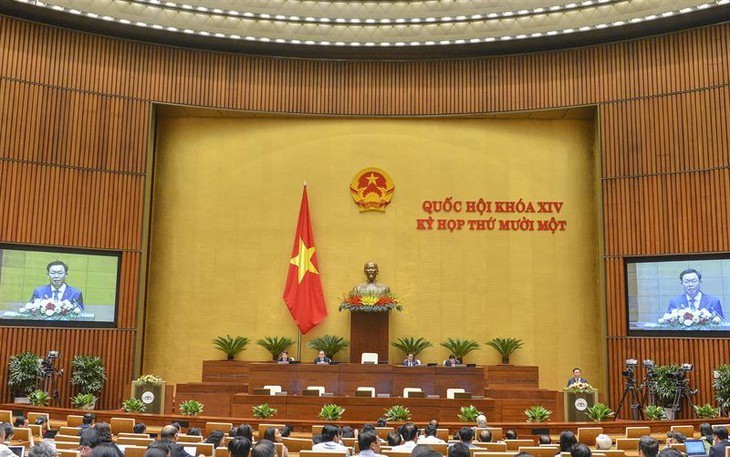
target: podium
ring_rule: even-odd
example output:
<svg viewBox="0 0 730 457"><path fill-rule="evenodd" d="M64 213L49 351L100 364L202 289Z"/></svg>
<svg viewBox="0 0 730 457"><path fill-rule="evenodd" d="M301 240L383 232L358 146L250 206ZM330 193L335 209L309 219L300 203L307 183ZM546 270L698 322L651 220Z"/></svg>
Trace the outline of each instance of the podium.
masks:
<svg viewBox="0 0 730 457"><path fill-rule="evenodd" d="M133 398L139 399L146 405L145 413L158 414L164 414L165 400L165 384L164 382L158 385L146 384L132 385L132 390L131 394Z"/></svg>
<svg viewBox="0 0 730 457"><path fill-rule="evenodd" d="M350 363L360 363L362 353L367 352L378 353L378 361L388 361L389 345L389 311L377 312L364 312L350 311Z"/></svg>
<svg viewBox="0 0 730 457"><path fill-rule="evenodd" d="M587 422L591 420L586 415L586 410L590 407L594 406L597 402L597 390L593 390L585 392L577 392L566 390L564 392L564 422Z"/></svg>

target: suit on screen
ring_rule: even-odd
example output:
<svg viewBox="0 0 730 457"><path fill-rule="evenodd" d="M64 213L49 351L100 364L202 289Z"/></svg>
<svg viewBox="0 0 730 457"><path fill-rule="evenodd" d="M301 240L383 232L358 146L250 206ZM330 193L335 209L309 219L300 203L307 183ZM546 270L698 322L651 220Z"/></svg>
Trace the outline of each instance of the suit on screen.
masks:
<svg viewBox="0 0 730 457"><path fill-rule="evenodd" d="M79 308L83 310L84 308L82 293L80 290L70 286L67 283L65 290L60 300L67 300L72 303L77 304ZM51 284L49 284L35 288L30 301L37 299L53 299L53 294Z"/></svg>
<svg viewBox="0 0 730 457"><path fill-rule="evenodd" d="M702 292L699 308L708 310L710 312L718 315L724 319L724 314L720 300L716 297L706 294ZM690 308L686 294L682 294L671 299L670 300L667 312L670 312L674 309Z"/></svg>

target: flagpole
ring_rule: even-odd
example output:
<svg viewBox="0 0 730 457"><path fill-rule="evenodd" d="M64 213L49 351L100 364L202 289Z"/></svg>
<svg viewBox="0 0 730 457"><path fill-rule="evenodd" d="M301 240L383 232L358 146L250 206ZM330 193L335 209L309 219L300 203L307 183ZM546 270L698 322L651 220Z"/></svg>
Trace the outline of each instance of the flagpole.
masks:
<svg viewBox="0 0 730 457"><path fill-rule="evenodd" d="M301 361L302 360L301 355L301 351L302 335L301 330L298 329L297 346L297 360Z"/></svg>

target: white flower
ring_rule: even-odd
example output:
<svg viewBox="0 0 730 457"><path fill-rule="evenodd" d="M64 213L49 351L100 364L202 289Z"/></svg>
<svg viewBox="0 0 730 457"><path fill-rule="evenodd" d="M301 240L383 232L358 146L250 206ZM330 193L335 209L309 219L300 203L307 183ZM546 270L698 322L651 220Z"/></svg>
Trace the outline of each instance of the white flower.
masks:
<svg viewBox="0 0 730 457"><path fill-rule="evenodd" d="M658 321L659 324L663 324L665 323L665 319L663 318L659 318Z"/></svg>
<svg viewBox="0 0 730 457"><path fill-rule="evenodd" d="M695 315L692 320L694 323L698 323L700 319L697 315Z"/></svg>
<svg viewBox="0 0 730 457"><path fill-rule="evenodd" d="M718 316L716 316L711 320L715 323L719 323L721 322L721 318Z"/></svg>
<svg viewBox="0 0 730 457"><path fill-rule="evenodd" d="M81 312L81 311L78 307L76 308L72 311L76 314L80 314Z"/></svg>
<svg viewBox="0 0 730 457"><path fill-rule="evenodd" d="M47 309L45 312L46 315L48 316L52 316L54 313L55 312L51 309Z"/></svg>
<svg viewBox="0 0 730 457"><path fill-rule="evenodd" d="M684 325L687 326L691 326L692 324L693 323L691 319L688 319L684 320Z"/></svg>

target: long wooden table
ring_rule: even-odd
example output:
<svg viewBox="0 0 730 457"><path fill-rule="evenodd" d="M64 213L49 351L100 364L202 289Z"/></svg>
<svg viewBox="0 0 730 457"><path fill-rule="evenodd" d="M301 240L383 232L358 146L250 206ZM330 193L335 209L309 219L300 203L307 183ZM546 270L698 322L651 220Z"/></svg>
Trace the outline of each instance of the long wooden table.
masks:
<svg viewBox="0 0 730 457"><path fill-rule="evenodd" d="M250 363L249 368L248 388L250 393L267 385L278 385L291 395L300 394L309 386L324 386L326 391L338 396L353 395L358 386L375 387L377 393L389 394L393 396L401 396L404 388L409 387L421 388L426 395L438 395L445 398L448 388L462 388L474 395L484 396L484 369L480 367L430 367L426 366L412 367L385 365L342 364L334 365Z"/></svg>

